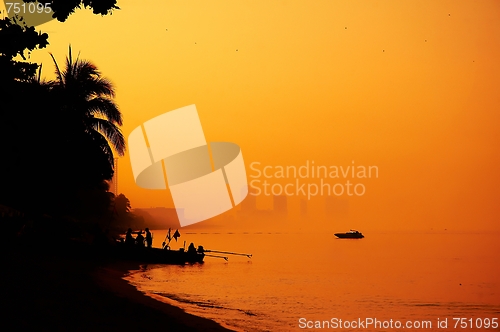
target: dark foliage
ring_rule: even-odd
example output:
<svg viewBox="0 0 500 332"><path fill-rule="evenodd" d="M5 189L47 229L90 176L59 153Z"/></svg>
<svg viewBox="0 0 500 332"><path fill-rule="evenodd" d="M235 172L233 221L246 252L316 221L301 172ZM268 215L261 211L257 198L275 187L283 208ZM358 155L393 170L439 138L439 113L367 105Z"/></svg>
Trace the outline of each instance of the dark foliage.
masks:
<svg viewBox="0 0 500 332"><path fill-rule="evenodd" d="M36 32L34 27L29 27L24 24L21 19L16 17L13 21L8 18L0 19L0 66L1 70L0 81L1 87L7 87L13 81L25 81L29 80L35 76L39 65L34 63L24 62L13 60L17 56L21 56L23 60L27 60L32 50L45 48L48 44L48 36L46 33Z"/></svg>
<svg viewBox="0 0 500 332"><path fill-rule="evenodd" d="M51 1L44 1L51 3L51 7L54 13L53 17L57 19L58 21L63 22L72 14L74 13L76 9L87 8L92 9L94 14L106 15L111 14L113 10L120 9L117 5L117 0L53 0ZM31 2L35 2L37 0L22 0L27 3Z"/></svg>
<svg viewBox="0 0 500 332"><path fill-rule="evenodd" d="M63 70L56 65L58 75L56 81L48 82L40 80L40 73L36 74L38 65L13 60L17 55L25 59L28 52L48 45L46 34L36 33L33 27L27 27L20 22L18 26L8 19L2 19L0 23L0 193L0 204L4 204L29 213L57 215L71 214L75 215L93 211L101 215L109 206L111 199L105 194L107 189L102 183L112 178L114 162L113 148L121 156L125 150L125 141L119 127L122 123L121 113L113 102L114 92L112 84L101 76L95 65L80 59L73 60L70 52Z"/></svg>

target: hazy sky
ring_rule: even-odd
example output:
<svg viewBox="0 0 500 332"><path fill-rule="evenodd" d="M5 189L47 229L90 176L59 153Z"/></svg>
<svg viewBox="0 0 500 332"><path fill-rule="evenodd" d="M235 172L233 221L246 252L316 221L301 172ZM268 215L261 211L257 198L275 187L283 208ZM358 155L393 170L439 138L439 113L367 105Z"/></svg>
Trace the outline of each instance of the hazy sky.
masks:
<svg viewBox="0 0 500 332"><path fill-rule="evenodd" d="M496 1L337 1L329 0L303 1L223 0L133 1L119 0L121 9L106 17L92 15L90 11L79 10L64 23L52 21L38 27L49 34L49 48L33 53L32 60L44 63L43 74L50 79L54 76L49 51L63 64L69 44L85 59L91 60L116 86L118 104L124 115L123 133L127 136L136 127L153 117L183 106L196 103L207 141L228 141L240 144L249 176L253 173L248 166L253 162L261 162L261 168L267 165L303 166L307 161L326 166L377 165L379 178L350 180L365 185L365 195L350 198L350 219L363 226L417 229L439 228L460 229L499 229L500 67L500 3ZM127 155L119 161L119 191L129 197L133 207L172 206L168 192L143 190L135 185ZM287 184L291 179L269 179L276 183ZM331 183L345 183L345 179L325 179ZM266 206L265 199L259 197L260 206Z"/></svg>

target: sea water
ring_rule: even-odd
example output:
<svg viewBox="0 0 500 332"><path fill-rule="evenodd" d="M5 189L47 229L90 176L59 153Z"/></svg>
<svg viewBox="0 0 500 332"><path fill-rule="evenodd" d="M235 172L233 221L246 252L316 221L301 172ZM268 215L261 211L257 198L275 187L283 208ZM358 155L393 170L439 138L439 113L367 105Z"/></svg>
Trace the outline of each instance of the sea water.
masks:
<svg viewBox="0 0 500 332"><path fill-rule="evenodd" d="M242 331L297 331L317 327L349 331L383 331L407 329L448 330L500 330L500 232L461 233L448 231L430 232L367 232L364 239L336 239L332 233L226 232L183 232L177 243L173 240L171 247L175 249L192 242L207 249L253 254L251 258L244 256L213 254L228 257L227 261L222 258L205 257L205 263L181 266L149 265L138 271L131 271L127 279L141 291L157 299L180 307L190 313L212 319L232 329ZM161 246L165 231L155 231L155 246Z"/></svg>

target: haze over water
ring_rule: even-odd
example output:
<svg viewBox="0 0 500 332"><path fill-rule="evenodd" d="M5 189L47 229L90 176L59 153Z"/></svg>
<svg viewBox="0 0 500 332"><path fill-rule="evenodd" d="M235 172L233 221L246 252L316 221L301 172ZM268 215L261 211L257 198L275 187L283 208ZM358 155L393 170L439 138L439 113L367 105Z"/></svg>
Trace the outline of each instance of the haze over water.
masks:
<svg viewBox="0 0 500 332"><path fill-rule="evenodd" d="M492 319L500 320L500 245L498 232L453 232L449 231L421 232L377 232L365 233L366 238L359 240L337 240L332 233L224 232L197 230L191 233L181 230L182 235L177 244L173 241L173 250L191 242L207 249L251 253L252 257L226 255L230 260L206 257L203 265L170 266L150 265L132 273L126 278L140 290L155 298L183 308L191 313L213 319L233 329L245 331L286 331L299 330L299 319L329 321L333 318L352 320L371 318L383 321L432 321L432 330L437 329L437 320L448 320L448 330L455 330L453 318ZM155 231L155 246L161 246L165 231ZM382 330L372 326L363 330Z"/></svg>

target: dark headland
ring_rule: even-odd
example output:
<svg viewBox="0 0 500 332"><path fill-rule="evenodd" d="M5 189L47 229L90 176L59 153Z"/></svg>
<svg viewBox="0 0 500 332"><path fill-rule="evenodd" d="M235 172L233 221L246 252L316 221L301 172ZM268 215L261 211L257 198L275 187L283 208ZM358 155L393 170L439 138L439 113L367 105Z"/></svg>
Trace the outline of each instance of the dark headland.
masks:
<svg viewBox="0 0 500 332"><path fill-rule="evenodd" d="M2 246L3 260L3 277L4 281L2 293L3 303L1 327L5 331L169 331L230 331L213 321L186 313L181 309L155 300L143 294L122 278L128 270L140 268L138 263L121 261L108 256L104 256L94 248L82 244L58 243L51 246L43 245L35 239L28 242L3 243L6 247Z"/></svg>

